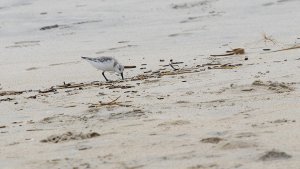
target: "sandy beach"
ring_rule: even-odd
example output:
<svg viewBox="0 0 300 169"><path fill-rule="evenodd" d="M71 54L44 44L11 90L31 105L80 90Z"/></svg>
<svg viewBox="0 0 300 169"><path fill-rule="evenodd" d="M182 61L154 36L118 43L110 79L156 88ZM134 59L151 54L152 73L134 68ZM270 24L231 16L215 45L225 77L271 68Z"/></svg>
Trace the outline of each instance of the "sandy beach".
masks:
<svg viewBox="0 0 300 169"><path fill-rule="evenodd" d="M115 169L261 169L300 169L300 163L300 30L300 0L151 0L100 0L67 0L63 1L29 0L12 0L0 3L0 117L0 169L23 169L58 168L83 169L92 168ZM107 77L113 81L107 83L100 73L80 57L92 57L103 56L113 56L126 66L137 66L124 71L124 82L118 74L107 73Z"/></svg>

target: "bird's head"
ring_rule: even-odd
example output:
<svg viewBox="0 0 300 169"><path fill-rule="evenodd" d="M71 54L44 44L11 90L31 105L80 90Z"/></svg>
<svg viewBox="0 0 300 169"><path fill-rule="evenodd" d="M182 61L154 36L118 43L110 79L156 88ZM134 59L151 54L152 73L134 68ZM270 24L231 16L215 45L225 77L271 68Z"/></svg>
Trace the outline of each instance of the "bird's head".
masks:
<svg viewBox="0 0 300 169"><path fill-rule="evenodd" d="M116 69L114 70L118 73L122 73L124 70L124 66L119 64L117 64L114 69Z"/></svg>
<svg viewBox="0 0 300 169"><path fill-rule="evenodd" d="M115 71L120 74L121 74L123 81L124 79L123 75L124 67L124 66L119 64L118 63L115 67Z"/></svg>

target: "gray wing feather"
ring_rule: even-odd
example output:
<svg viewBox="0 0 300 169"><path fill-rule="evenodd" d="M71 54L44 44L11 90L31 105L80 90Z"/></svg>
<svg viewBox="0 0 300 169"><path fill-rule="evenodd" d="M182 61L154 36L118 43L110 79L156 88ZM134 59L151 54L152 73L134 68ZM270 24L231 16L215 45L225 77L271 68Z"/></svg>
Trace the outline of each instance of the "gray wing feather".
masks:
<svg viewBox="0 0 300 169"><path fill-rule="evenodd" d="M118 64L117 60L111 57L105 56L103 56L101 57L92 58L88 57L82 57L82 59L89 60L94 62L98 62L105 63L103 62L113 61L114 62L114 66Z"/></svg>

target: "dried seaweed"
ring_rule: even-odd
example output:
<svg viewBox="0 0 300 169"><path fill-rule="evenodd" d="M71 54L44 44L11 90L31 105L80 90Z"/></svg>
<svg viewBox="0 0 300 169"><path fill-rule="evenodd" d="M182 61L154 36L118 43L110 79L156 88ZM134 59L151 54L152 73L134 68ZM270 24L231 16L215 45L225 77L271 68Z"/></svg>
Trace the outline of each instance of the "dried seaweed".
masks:
<svg viewBox="0 0 300 169"><path fill-rule="evenodd" d="M242 66L242 64L232 64L226 63L228 64L219 65L221 66L208 67L208 69L232 69L236 68L240 66Z"/></svg>
<svg viewBox="0 0 300 169"><path fill-rule="evenodd" d="M99 101L99 103L93 104L90 105L89 108L95 108L105 106L120 105L120 102L117 102L117 101L121 96L117 97L116 99L112 100L109 102L105 102Z"/></svg>
<svg viewBox="0 0 300 169"><path fill-rule="evenodd" d="M96 82L81 83L65 83L64 81L63 85L58 85L55 87L53 88L57 89L60 89L73 88L85 87L92 86L97 86L108 85L108 83L102 83L98 82L94 81Z"/></svg>
<svg viewBox="0 0 300 169"><path fill-rule="evenodd" d="M145 114L147 113L140 109L135 109L127 112L113 113L110 114L109 119L116 119L131 118L142 118L148 116Z"/></svg>
<svg viewBox="0 0 300 169"><path fill-rule="evenodd" d="M5 101L11 101L15 99L13 98L8 98L10 97L4 99L0 99L0 102Z"/></svg>
<svg viewBox="0 0 300 169"><path fill-rule="evenodd" d="M100 136L100 134L96 132L86 133L87 134L81 133L80 133L66 132L66 133L59 135L52 135L47 138L40 141L40 142L45 143L58 143L74 140L81 140L88 139Z"/></svg>
<svg viewBox="0 0 300 169"><path fill-rule="evenodd" d="M140 74L142 75L138 75L131 78L131 81L143 80L151 78L155 78L156 76L149 74Z"/></svg>
<svg viewBox="0 0 300 169"><path fill-rule="evenodd" d="M84 86L85 87L95 87L106 86L106 88L111 89L116 89L118 88L123 89L127 89L135 87L136 86L130 85L115 85L120 82L106 82L92 81L94 82L75 83L73 82L69 83L63 82L63 84L52 86L50 88L34 90L13 91L0 91L0 96L15 95L19 95L23 93L37 92L38 94L31 96L27 97L31 99L36 99L39 94L43 94L50 93L58 92L58 90L69 89L77 89L82 90ZM175 75L190 73L201 72L199 71L203 71L206 69L201 69L200 70L198 66L196 67L186 68L176 69L176 71L169 71L171 70L166 71L163 69L159 69L161 70L146 73L142 74L132 77L129 81L134 81L143 80L151 78L161 78L162 76ZM170 60L172 64L181 64L184 62L174 62Z"/></svg>
<svg viewBox="0 0 300 169"><path fill-rule="evenodd" d="M229 51L226 51L226 54L217 54L215 55L216 54L209 55L213 57L223 56L238 55L246 54L245 53L245 49L243 48L236 48Z"/></svg>
<svg viewBox="0 0 300 169"><path fill-rule="evenodd" d="M295 90L291 85L293 84L289 83L279 82L275 82L269 81L265 82L258 80L257 80L252 83L253 86L259 86L267 88L269 90L275 91L277 93L281 93L294 91Z"/></svg>
<svg viewBox="0 0 300 169"><path fill-rule="evenodd" d="M59 85L53 86L48 89L43 90L39 90L39 93L44 93L55 92L59 89L63 89L78 88L86 87L90 86L94 86L96 87L106 85L110 85L110 83L105 83L95 82L79 83L65 83L65 82L61 85Z"/></svg>
<svg viewBox="0 0 300 169"><path fill-rule="evenodd" d="M56 92L57 90L55 88L51 87L51 88L43 90L39 90L39 93L43 93Z"/></svg>
<svg viewBox="0 0 300 169"><path fill-rule="evenodd" d="M204 64L195 66L198 67L203 67L208 66L212 66L223 65L220 63L208 63Z"/></svg>
<svg viewBox="0 0 300 169"><path fill-rule="evenodd" d="M0 94L0 96L4 96L13 95L19 95L27 91L1 91Z"/></svg>
<svg viewBox="0 0 300 169"><path fill-rule="evenodd" d="M135 87L136 86L124 85L112 85L105 87L109 89L114 89L118 88L122 89L126 89Z"/></svg>

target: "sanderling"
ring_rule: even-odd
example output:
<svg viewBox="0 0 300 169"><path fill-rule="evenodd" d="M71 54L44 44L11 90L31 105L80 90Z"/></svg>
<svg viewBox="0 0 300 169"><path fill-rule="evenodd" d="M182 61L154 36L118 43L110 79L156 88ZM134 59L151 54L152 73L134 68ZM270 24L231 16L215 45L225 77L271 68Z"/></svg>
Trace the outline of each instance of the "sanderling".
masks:
<svg viewBox="0 0 300 169"><path fill-rule="evenodd" d="M104 73L107 71L113 72L117 72L117 73L121 74L122 79L124 80L123 74L124 68L124 66L119 63L116 59L112 57L103 56L101 57L92 58L88 57L81 57L86 60L96 68L96 69L104 71L102 73L102 74L106 81L109 81L106 77Z"/></svg>

